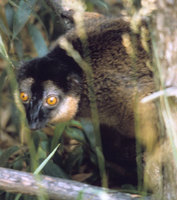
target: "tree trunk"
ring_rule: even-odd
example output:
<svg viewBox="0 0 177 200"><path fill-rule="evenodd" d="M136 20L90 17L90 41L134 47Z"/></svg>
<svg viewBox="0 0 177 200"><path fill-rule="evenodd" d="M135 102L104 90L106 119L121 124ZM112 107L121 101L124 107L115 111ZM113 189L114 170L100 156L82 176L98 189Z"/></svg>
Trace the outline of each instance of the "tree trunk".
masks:
<svg viewBox="0 0 177 200"><path fill-rule="evenodd" d="M164 127L165 125L164 133L160 132L164 141L165 140L159 149L160 152L158 152L156 158L159 164L158 169L161 173L158 179L159 183L158 184L157 199L172 200L176 200L177 196L177 183L176 179L177 165L176 157L177 153L177 125L176 98L168 96L177 96L177 0L155 0L153 5L152 22L151 27L153 50L154 60L156 64L157 69L155 75L156 80L159 84L158 89L164 91L163 95L159 97L159 112L162 116ZM149 5L153 1L148 0ZM159 162L159 155L161 160ZM154 162L153 159L150 161Z"/></svg>

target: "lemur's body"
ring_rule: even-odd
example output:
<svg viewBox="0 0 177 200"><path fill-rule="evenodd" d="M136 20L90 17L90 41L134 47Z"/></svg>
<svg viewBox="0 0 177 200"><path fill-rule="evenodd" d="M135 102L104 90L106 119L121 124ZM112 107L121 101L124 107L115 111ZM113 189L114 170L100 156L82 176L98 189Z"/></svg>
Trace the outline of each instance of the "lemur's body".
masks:
<svg viewBox="0 0 177 200"><path fill-rule="evenodd" d="M129 23L119 19L114 19L101 17L100 19L91 20L87 22L86 27L88 51L83 53L82 43L73 29L64 35L73 45L75 49L79 52L84 59L88 56L93 69L95 89L100 120L100 123L110 126L118 130L122 134L128 136L134 136L134 113L136 102L153 91L154 87L152 73L147 65L149 58L148 54L143 48L141 44L140 36L132 33ZM21 92L28 94L28 99L24 100L29 124L32 129L40 128L44 127L47 122L54 122L67 121L75 116L88 117L90 112L87 88L85 77L81 69L78 65L72 58L68 56L66 52L57 45L48 55L42 58L38 58L28 62L21 67L18 74L18 78ZM51 106L47 104L47 96L53 95L57 97L57 103ZM127 34L132 41L136 38L135 42L127 47L126 40ZM128 53L132 47L135 57L131 57Z"/></svg>

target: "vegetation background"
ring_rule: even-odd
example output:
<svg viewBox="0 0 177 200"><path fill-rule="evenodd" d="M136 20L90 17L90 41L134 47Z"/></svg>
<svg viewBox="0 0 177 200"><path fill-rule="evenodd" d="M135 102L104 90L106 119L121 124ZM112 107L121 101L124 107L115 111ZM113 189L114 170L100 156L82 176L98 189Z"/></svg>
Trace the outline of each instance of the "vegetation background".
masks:
<svg viewBox="0 0 177 200"><path fill-rule="evenodd" d="M36 131L31 134L27 126L23 109L18 97L18 89L15 76L15 72L22 61L28 60L37 56L42 56L46 54L51 47L53 42L63 33L62 23L45 0L4 0L0 2L0 167L3 167L33 172L60 142L60 146L53 158L46 164L41 173L52 176L81 181L96 185L101 185L101 179L98 164L99 160L95 148L96 144L93 126L89 121L80 120L80 122L73 120L70 122L51 126L44 130ZM85 0L87 7L87 11L96 11L111 16L132 16L141 4L141 0ZM25 195L21 196L1 191L0 192L0 199L7 200L13 200L24 199L24 200L40 198L41 197L33 197ZM113 182L109 183L112 187L126 191L137 192L137 185L132 184L128 185L121 184L117 185ZM172 67L172 72L168 74L166 82L170 82L169 86L174 84L175 80ZM112 166L113 174L124 174L123 169L119 166ZM163 9L164 4L172 7L174 1L167 1L163 0L159 4ZM169 113L163 112L166 107L166 103L162 109L162 113L169 123ZM157 75L159 79L163 79L166 74L165 70ZM153 9L153 5L149 4L149 10ZM176 141L175 134L172 134L172 138ZM164 35L170 32L164 30ZM163 63L163 56L160 58ZM160 15L157 19L162 19ZM175 131L177 127L172 127ZM162 51L158 54L163 55ZM164 50L162 48L157 51ZM170 66L174 67L174 63ZM173 143L172 146L177 145ZM148 1L149 3L154 1ZM66 137L61 137L63 135Z"/></svg>

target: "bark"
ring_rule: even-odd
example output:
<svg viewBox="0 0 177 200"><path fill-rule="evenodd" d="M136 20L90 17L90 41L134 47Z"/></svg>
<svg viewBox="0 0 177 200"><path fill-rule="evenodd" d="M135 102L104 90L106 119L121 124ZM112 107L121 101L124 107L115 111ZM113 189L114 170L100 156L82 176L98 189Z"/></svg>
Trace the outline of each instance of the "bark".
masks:
<svg viewBox="0 0 177 200"><path fill-rule="evenodd" d="M177 86L177 36L176 38L177 32L177 2L174 0L157 0L156 4L157 8L153 18L153 33L157 52L160 66L162 78L163 83L164 81L165 86Z"/></svg>
<svg viewBox="0 0 177 200"><path fill-rule="evenodd" d="M161 161L160 166L158 167L161 172L160 177L161 182L158 185L158 195L157 199L171 200L175 200L177 196L177 184L176 180L177 164L175 155L177 154L177 126L176 97L166 97L169 96L177 96L177 32L177 0L154 0L154 11L152 15L152 29L151 27L154 58L156 65L157 69L155 74L156 80L159 84L159 90L167 91L159 99L159 112L161 114L165 128L164 133L161 133L166 141L164 143L160 149ZM169 90L171 93L167 94ZM150 3L151 1L147 1Z"/></svg>
<svg viewBox="0 0 177 200"><path fill-rule="evenodd" d="M30 173L13 170L12 169L0 168L0 189L10 192L16 193L18 192L23 194L34 195L39 195L43 194L47 195L50 199L63 200L77 200L79 195L82 200L99 200L103 199L118 200L136 200L141 199L129 194L122 193L112 190L102 188L74 181L57 178L46 176L35 176ZM144 197L143 200L151 200L148 197Z"/></svg>

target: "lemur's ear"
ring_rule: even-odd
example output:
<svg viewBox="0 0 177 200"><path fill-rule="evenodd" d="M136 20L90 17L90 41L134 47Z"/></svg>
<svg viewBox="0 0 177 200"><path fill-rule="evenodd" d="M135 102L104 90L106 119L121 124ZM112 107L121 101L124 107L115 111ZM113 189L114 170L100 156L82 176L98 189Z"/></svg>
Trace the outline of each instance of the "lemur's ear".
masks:
<svg viewBox="0 0 177 200"><path fill-rule="evenodd" d="M67 81L72 82L75 84L80 84L81 80L81 79L79 75L75 73L72 73L67 76Z"/></svg>
<svg viewBox="0 0 177 200"><path fill-rule="evenodd" d="M72 73L67 76L67 80L68 88L72 91L73 89L76 93L76 90L79 94L80 93L81 87L81 78L78 74L74 73Z"/></svg>

